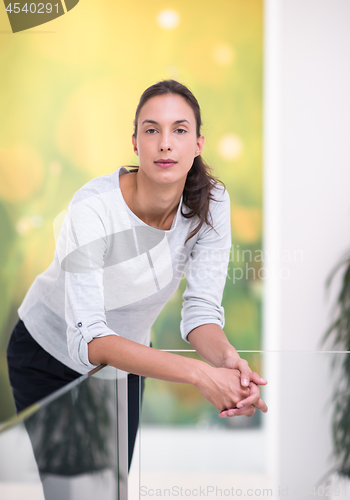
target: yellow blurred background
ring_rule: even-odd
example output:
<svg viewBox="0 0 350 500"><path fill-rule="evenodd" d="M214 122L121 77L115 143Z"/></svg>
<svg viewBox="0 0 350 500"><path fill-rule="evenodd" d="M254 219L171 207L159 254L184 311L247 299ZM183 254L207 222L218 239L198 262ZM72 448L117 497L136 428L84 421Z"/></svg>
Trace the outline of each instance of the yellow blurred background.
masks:
<svg viewBox="0 0 350 500"><path fill-rule="evenodd" d="M70 12L50 22L22 32L12 33L4 5L0 5L0 267L0 392L2 396L0 420L8 418L14 411L7 375L6 348L9 336L17 318L17 309L33 279L50 264L54 250L53 220L66 206L75 191L91 178L111 172L121 165L137 165L137 158L132 152L131 137L134 114L139 97L145 88L161 79L172 78L179 80L191 89L201 105L206 143L203 156L226 185L232 201L232 233L234 246L223 303L226 311L226 333L236 349L260 349L261 285L257 272L263 265L256 256L261 248L262 200L262 0L176 1L130 2L81 0ZM153 334L153 347L168 349L188 349L188 345L181 340L179 330L182 286L155 323ZM162 416L149 405L145 410L146 418L178 424L194 421L201 397L194 401L178 388L170 396L172 412ZM161 390L161 382L148 381L150 394ZM249 273L242 253L244 249L250 249ZM258 370L257 362L252 356L249 360ZM244 272L238 280L237 268Z"/></svg>

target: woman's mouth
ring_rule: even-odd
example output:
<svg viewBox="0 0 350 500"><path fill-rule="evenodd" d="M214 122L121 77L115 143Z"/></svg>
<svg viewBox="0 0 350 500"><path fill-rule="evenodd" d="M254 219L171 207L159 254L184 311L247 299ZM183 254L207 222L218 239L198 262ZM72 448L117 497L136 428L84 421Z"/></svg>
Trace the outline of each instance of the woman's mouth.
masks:
<svg viewBox="0 0 350 500"><path fill-rule="evenodd" d="M158 167L163 168L167 168L172 166L177 163L175 160L169 159L159 159L154 162Z"/></svg>

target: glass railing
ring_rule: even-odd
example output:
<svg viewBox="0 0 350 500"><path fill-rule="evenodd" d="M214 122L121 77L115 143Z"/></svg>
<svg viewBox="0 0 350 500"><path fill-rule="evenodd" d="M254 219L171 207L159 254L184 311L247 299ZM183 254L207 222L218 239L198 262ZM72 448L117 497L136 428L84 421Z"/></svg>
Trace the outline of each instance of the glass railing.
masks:
<svg viewBox="0 0 350 500"><path fill-rule="evenodd" d="M128 500L127 384L127 374L110 367L101 366L86 375L80 377L71 383L23 411L0 427L0 500L89 500L103 498L103 500Z"/></svg>
<svg viewBox="0 0 350 500"><path fill-rule="evenodd" d="M0 428L0 500L7 500L110 500L135 500L145 498L207 498L216 499L237 497L307 499L323 497L341 499L350 498L350 489L345 475L338 475L342 459L350 449L350 433L344 433L343 454L335 458L333 452L332 416L338 411L338 430L350 428L350 382L340 374L343 363L350 360L348 353L304 352L262 352L254 354L261 374L270 382L261 392L270 410L254 420L246 417L219 419L209 403L205 402L192 386L147 380L143 401L143 414L130 471L128 475L127 388L126 374L108 367L97 369L88 376L84 376L24 411ZM181 407L181 423L175 406L179 393L185 402ZM243 358L249 354L241 352Z"/></svg>
<svg viewBox="0 0 350 500"><path fill-rule="evenodd" d="M241 497L281 499L285 497L291 500L305 498L350 498L350 485L344 476L340 476L335 472L340 469L340 461L333 456L332 416L338 403L342 400L343 410L343 426L349 428L349 433L344 435L343 449L350 454L350 380L341 380L339 369L346 360L350 362L349 353L305 352L256 352L259 373L268 380L268 385L260 391L269 408L266 414L259 413L259 418L254 425L245 426L251 419L244 416L224 419L213 417L213 410L210 404L201 400L197 390L190 386L147 380L140 434L140 456L139 497L136 490L131 498L187 498L191 499L206 498L216 499ZM182 424L171 422L171 414L175 415L174 399L168 395L175 391L181 393L186 404L182 407ZM158 414L164 407L164 421L152 424L152 409ZM254 353L241 352L241 356L247 358ZM336 397L336 392L340 388L343 392ZM194 406L201 409L194 415ZM341 416L338 410L338 421Z"/></svg>

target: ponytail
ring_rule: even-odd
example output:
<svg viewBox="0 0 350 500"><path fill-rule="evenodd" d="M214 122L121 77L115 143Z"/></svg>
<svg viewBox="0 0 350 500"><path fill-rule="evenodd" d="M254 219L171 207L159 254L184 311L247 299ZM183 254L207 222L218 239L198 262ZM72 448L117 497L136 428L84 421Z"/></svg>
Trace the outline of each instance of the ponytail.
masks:
<svg viewBox="0 0 350 500"><path fill-rule="evenodd" d="M210 173L211 169L203 160L200 155L194 158L193 166L188 173L183 193L183 201L189 210L186 214L181 211L182 217L189 219L195 217L199 217L199 222L188 237L185 243L191 238L198 233L204 223L208 224L213 229L209 206L211 200L215 200L212 190L215 185L219 182L223 185L221 181L216 178Z"/></svg>

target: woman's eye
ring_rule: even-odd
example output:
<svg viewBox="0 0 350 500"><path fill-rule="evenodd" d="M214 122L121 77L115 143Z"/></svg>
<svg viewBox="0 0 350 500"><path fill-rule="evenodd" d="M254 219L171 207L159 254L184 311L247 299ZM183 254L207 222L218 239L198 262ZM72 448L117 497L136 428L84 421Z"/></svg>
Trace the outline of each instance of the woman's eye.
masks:
<svg viewBox="0 0 350 500"><path fill-rule="evenodd" d="M186 133L186 130L184 129L176 129L176 132L180 134Z"/></svg>
<svg viewBox="0 0 350 500"><path fill-rule="evenodd" d="M157 131L154 129L148 129L147 128L146 133L151 134L153 134Z"/></svg>

